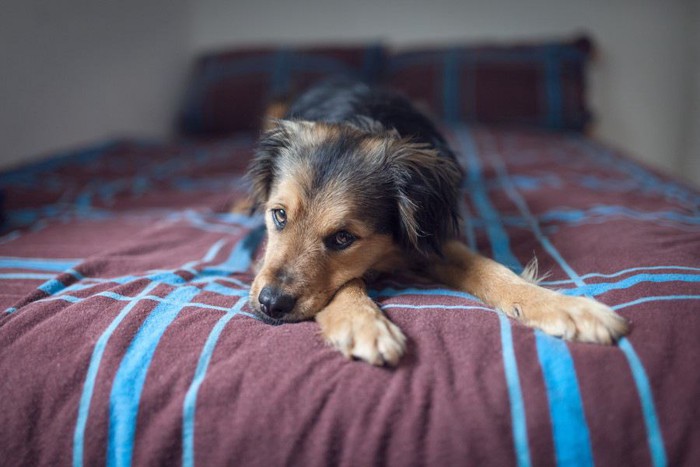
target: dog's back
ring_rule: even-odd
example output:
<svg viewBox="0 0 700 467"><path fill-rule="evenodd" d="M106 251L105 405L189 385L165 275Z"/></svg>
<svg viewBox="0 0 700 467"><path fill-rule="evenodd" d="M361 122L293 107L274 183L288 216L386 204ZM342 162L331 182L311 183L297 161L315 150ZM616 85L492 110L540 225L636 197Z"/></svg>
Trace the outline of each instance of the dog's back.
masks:
<svg viewBox="0 0 700 467"><path fill-rule="evenodd" d="M297 98L288 109L285 118L332 123L347 123L371 131L374 125L379 124L381 130L395 130L402 138L408 138L417 143L423 143L435 148L440 155L455 160L455 156L442 136L428 117L415 108L411 102L400 94L380 88L371 87L359 82L342 79L337 79L324 82L311 88Z"/></svg>

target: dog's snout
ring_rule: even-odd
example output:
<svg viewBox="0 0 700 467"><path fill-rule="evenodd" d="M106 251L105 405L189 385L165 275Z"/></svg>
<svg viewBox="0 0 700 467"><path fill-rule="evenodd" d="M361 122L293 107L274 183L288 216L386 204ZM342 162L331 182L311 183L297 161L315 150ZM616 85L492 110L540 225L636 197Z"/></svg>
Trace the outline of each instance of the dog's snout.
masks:
<svg viewBox="0 0 700 467"><path fill-rule="evenodd" d="M296 302L296 298L288 294L283 293L279 288L272 286L265 286L261 291L258 298L262 312L273 318L278 319L292 311Z"/></svg>

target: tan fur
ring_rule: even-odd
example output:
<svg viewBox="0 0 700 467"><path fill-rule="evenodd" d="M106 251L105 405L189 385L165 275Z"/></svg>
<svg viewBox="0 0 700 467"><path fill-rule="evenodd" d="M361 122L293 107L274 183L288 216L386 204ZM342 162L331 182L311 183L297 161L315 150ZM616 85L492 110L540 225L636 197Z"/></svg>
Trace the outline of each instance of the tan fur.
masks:
<svg viewBox="0 0 700 467"><path fill-rule="evenodd" d="M298 120L292 121L282 120L278 122L285 127L289 131L294 133L296 139L295 144L299 147L313 147L323 140L336 137L340 134L340 127L336 125Z"/></svg>
<svg viewBox="0 0 700 467"><path fill-rule="evenodd" d="M541 275L539 273L539 264L537 258L533 257L531 261L527 263L520 275L525 280L536 285L548 278L550 274L549 271Z"/></svg>
<svg viewBox="0 0 700 467"><path fill-rule="evenodd" d="M275 121L283 118L287 112L290 103L285 100L276 100L269 103L265 111L263 119L263 130L270 130L276 125Z"/></svg>
<svg viewBox="0 0 700 467"><path fill-rule="evenodd" d="M339 350L345 356L349 358L354 357L368 362L374 365L396 365L404 352L406 339L400 329L385 317L374 302L367 296L364 282L360 279L353 279L341 287L332 300L323 310L316 315L316 319L327 342Z"/></svg>

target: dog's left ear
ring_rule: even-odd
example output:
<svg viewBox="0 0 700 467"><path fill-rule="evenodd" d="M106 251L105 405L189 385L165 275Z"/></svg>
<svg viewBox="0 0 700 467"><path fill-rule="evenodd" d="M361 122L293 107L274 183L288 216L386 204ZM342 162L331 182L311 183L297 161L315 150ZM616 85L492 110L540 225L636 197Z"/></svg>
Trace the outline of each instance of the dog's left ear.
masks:
<svg viewBox="0 0 700 467"><path fill-rule="evenodd" d="M440 155L431 147L398 138L389 144L388 155L398 208L399 226L399 241L403 247L415 249L425 255L432 253L442 254L441 246L445 240L459 234L460 218L458 208L459 187L461 179L461 172L456 162L448 157Z"/></svg>
<svg viewBox="0 0 700 467"><path fill-rule="evenodd" d="M270 120L269 125L259 140L254 157L248 169L248 175L252 183L253 211L267 201L274 177L275 167L275 161L279 156L280 152L289 146L291 139L291 134L286 125L276 120Z"/></svg>
<svg viewBox="0 0 700 467"><path fill-rule="evenodd" d="M253 210L264 204L268 198L274 181L277 161L283 151L290 149L296 134L309 126L309 122L286 120L280 120L270 119L266 128L259 140L254 157L248 169L248 176L252 183Z"/></svg>

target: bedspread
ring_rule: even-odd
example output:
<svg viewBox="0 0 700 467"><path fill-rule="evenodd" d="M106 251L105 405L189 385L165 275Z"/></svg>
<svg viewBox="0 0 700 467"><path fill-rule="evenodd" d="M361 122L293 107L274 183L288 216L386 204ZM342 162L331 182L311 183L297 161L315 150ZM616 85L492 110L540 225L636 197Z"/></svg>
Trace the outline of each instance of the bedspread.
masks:
<svg viewBox="0 0 700 467"><path fill-rule="evenodd" d="M227 213L228 206L247 191L242 175L252 152L253 137L244 134L220 141L159 144L141 141L111 141L0 175L5 197L5 230L0 242L0 454L2 465L67 464L80 465L379 465L700 465L700 194L593 141L576 134L455 126L446 129L466 172L464 236L468 245L518 271L535 255L548 275L543 284L568 294L594 296L631 321L631 333L615 347L568 343L521 325L466 295L433 283L415 283L399 276L381 278L370 291L382 309L408 336L408 353L394 370L347 360L322 342L315 322L270 327L248 314L247 293L265 236L260 218Z"/></svg>

